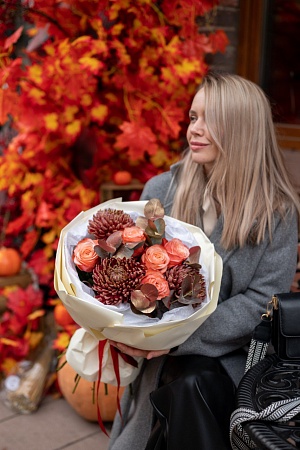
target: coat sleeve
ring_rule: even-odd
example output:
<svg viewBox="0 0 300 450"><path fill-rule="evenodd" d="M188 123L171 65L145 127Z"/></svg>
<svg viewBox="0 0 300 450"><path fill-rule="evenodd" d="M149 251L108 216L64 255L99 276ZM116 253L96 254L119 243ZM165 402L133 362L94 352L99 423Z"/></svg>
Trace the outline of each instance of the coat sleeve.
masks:
<svg viewBox="0 0 300 450"><path fill-rule="evenodd" d="M278 220L272 241L266 238L263 243L249 250L247 247L234 251L224 263L219 303L215 311L193 334L190 338L182 344L174 354L200 354L213 357L218 357L229 353L242 347L249 342L254 328L259 322L261 314L266 310L267 303L274 293L289 292L296 268L297 260L297 248L298 232L296 215L290 216L288 221Z"/></svg>

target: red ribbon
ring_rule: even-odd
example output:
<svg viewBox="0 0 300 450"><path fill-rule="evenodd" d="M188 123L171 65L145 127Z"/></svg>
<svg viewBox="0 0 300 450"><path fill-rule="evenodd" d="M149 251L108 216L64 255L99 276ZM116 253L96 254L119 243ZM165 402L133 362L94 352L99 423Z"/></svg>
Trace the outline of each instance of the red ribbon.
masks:
<svg viewBox="0 0 300 450"><path fill-rule="evenodd" d="M119 361L118 356L122 357L125 362L135 367L139 367L137 361L132 357L128 355L123 353L118 349L114 346L110 345L111 356L112 358L114 370L117 382L117 408L119 413L122 419L120 403L120 398L119 394L120 388L120 380ZM97 412L98 422L101 429L104 433L108 436L107 432L103 423L100 410L98 398L99 398L99 391L101 379L102 371L102 364L103 360L104 350L107 340L100 340L98 346L99 370L97 384Z"/></svg>

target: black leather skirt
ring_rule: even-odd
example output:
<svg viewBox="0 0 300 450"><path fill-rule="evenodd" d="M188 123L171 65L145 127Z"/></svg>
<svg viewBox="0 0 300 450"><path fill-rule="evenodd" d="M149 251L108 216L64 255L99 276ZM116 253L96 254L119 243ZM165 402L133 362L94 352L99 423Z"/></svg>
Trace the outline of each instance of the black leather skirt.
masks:
<svg viewBox="0 0 300 450"><path fill-rule="evenodd" d="M149 395L157 418L145 450L230 450L229 432L230 416L235 406L234 402L236 389L234 384L225 372L217 359L196 355L173 356L168 355L162 371L159 387Z"/></svg>

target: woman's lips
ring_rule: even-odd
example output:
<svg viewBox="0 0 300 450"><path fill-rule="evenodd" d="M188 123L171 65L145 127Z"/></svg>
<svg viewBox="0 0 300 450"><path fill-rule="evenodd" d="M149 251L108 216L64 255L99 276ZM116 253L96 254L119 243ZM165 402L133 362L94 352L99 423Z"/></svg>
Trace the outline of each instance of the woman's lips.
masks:
<svg viewBox="0 0 300 450"><path fill-rule="evenodd" d="M197 150L205 147L209 145L209 143L194 142L190 142L190 146L189 144L191 150Z"/></svg>

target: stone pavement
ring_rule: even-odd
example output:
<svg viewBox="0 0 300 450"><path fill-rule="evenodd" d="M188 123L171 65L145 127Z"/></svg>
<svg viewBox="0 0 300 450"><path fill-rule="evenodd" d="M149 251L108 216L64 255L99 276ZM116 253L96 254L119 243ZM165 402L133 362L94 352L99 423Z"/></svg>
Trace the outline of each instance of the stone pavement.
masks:
<svg viewBox="0 0 300 450"><path fill-rule="evenodd" d="M41 403L37 411L30 414L17 414L5 405L3 399L0 397L0 450L60 450L64 449L77 450L107 450L109 439L101 430L98 423L90 422L79 416L65 400L64 398L55 398L49 395ZM111 423L106 425L109 434Z"/></svg>

